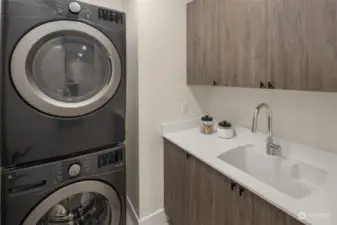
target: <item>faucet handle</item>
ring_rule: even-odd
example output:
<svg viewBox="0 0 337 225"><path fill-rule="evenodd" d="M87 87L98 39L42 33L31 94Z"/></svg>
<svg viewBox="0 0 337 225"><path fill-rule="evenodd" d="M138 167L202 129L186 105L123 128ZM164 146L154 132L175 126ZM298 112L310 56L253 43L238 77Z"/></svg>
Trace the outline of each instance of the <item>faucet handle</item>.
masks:
<svg viewBox="0 0 337 225"><path fill-rule="evenodd" d="M274 156L275 155L279 156L281 155L281 151L282 149L280 145L274 143L274 141L272 137L268 137L267 140L267 154L270 155Z"/></svg>
<svg viewBox="0 0 337 225"><path fill-rule="evenodd" d="M270 143L270 147L273 149L277 150L281 150L282 149L280 145L274 143Z"/></svg>

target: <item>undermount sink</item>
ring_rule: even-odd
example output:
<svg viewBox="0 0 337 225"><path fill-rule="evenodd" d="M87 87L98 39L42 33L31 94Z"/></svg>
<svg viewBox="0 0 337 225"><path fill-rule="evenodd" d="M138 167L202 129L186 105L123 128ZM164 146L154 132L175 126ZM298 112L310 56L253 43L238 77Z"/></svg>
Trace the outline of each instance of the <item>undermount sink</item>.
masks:
<svg viewBox="0 0 337 225"><path fill-rule="evenodd" d="M295 162L291 160L275 156L269 156L258 151L251 145L246 145L228 151L218 156L219 159L235 167L266 184L269 185L293 198L298 199L302 198L310 194L316 188L324 184L327 174L326 172L306 164Z"/></svg>

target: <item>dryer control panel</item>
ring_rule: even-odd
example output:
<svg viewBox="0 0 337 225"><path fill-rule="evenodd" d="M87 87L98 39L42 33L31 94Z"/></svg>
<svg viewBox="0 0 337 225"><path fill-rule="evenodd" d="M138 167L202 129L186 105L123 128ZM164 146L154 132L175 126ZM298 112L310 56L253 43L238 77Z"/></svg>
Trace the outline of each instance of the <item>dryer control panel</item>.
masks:
<svg viewBox="0 0 337 225"><path fill-rule="evenodd" d="M12 0L8 1L6 9L7 13L11 18L17 16L29 18L30 17L35 18L37 14L42 18L46 18L47 21L51 20L66 19L83 21L88 21L94 24L98 24L103 27L108 28L120 30L125 30L125 13L117 10L102 7L74 0L29 0L31 1L23 0Z"/></svg>
<svg viewBox="0 0 337 225"><path fill-rule="evenodd" d="M8 192L14 194L42 188L47 185L62 185L62 183L71 182L76 179L83 179L97 177L101 174L105 174L125 169L125 152L124 145L117 147L108 149L80 156L58 161L35 166L28 167L20 169L9 169L5 171L3 175L4 177Z"/></svg>
<svg viewBox="0 0 337 225"><path fill-rule="evenodd" d="M111 10L104 8L98 8L98 19L101 20L107 21L112 23L123 24L124 22L124 15L121 13Z"/></svg>

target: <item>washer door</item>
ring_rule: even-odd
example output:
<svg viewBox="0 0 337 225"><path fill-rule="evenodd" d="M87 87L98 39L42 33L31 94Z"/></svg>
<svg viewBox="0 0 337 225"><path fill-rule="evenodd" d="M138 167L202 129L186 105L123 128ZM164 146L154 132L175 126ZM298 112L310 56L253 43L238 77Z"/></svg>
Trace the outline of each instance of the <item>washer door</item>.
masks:
<svg viewBox="0 0 337 225"><path fill-rule="evenodd" d="M37 27L26 34L17 45L13 53L11 63L11 74L13 82L17 90L24 99L31 105L37 109L45 113L57 116L68 117L78 116L89 113L99 108L109 101L116 91L121 79L121 61L118 53L115 47L107 37L98 30L90 26L80 22L70 21L54 21Z"/></svg>
<svg viewBox="0 0 337 225"><path fill-rule="evenodd" d="M31 212L23 223L23 225L30 225L34 224L39 225L114 225L119 225L121 217L121 205L119 197L114 189L104 183L96 181L84 181L67 186L52 194L43 201Z"/></svg>

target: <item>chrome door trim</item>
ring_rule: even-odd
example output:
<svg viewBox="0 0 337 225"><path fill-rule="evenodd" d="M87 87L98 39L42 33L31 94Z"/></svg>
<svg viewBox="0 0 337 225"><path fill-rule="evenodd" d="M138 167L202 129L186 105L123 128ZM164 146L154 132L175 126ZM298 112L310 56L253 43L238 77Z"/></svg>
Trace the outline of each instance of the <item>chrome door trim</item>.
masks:
<svg viewBox="0 0 337 225"><path fill-rule="evenodd" d="M112 215L119 215L117 218L113 217L110 225L119 225L121 217L121 203L117 193L113 188L102 182L98 181L83 181L81 182L75 183L67 186L57 191L50 195L44 200L34 208L34 209L28 216L23 223L23 225L36 225L43 216L55 205L64 199L71 196L85 192L90 192L100 194L105 197L109 201Z"/></svg>
<svg viewBox="0 0 337 225"><path fill-rule="evenodd" d="M51 115L69 117L84 115L93 111L99 108L109 101L115 93L120 83L122 70L121 67L121 61L117 50L113 44L102 32L91 26L80 22L59 20L43 24L33 29L24 36L19 42L13 51L11 63L11 74L13 82L17 90L24 99L30 104L41 111ZM26 65L27 60L31 51L40 40L45 37L54 33L63 31L76 32L83 33L90 36L103 45L108 53L108 59L111 65L111 77L109 82L103 87L101 91L91 98L84 101L73 103L59 101L48 96L30 79L30 75L27 74Z"/></svg>

